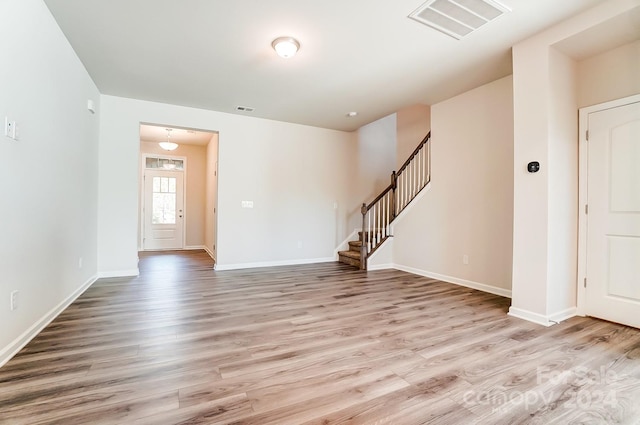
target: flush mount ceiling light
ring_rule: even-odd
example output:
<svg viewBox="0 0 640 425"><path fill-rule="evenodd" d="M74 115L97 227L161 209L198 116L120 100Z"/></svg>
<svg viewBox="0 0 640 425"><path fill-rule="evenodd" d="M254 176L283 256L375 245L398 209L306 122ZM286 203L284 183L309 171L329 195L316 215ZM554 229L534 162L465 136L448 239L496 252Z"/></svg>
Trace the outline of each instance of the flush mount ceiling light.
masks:
<svg viewBox="0 0 640 425"><path fill-rule="evenodd" d="M357 116L358 114L358 112L354 111L350 111L352 112L349 112L345 115L349 118L352 118Z"/></svg>
<svg viewBox="0 0 640 425"><path fill-rule="evenodd" d="M495 0L429 0L408 16L410 18L444 33L458 40L470 34L481 27L506 13L511 11L509 8Z"/></svg>
<svg viewBox="0 0 640 425"><path fill-rule="evenodd" d="M170 151L177 149L178 145L179 144L170 141L170 137L172 129L168 128L166 128L167 134L167 141L165 142L159 142L160 147L165 150Z"/></svg>
<svg viewBox="0 0 640 425"><path fill-rule="evenodd" d="M278 55L283 58L290 58L294 56L300 48L300 44L297 40L292 37L279 37L272 41L272 46Z"/></svg>

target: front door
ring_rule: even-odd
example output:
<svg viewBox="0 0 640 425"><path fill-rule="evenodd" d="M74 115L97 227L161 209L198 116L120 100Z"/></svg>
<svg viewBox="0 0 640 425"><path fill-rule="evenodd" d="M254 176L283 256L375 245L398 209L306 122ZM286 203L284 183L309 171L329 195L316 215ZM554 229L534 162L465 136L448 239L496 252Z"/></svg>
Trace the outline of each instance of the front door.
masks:
<svg viewBox="0 0 640 425"><path fill-rule="evenodd" d="M143 246L145 250L157 250L180 249L184 248L183 241L184 226L183 171L163 171L146 169L144 179L145 192L144 201L144 225Z"/></svg>
<svg viewBox="0 0 640 425"><path fill-rule="evenodd" d="M588 157L587 182L588 204L587 227L587 267L586 312L589 315L640 328L640 102L591 113L588 117Z"/></svg>

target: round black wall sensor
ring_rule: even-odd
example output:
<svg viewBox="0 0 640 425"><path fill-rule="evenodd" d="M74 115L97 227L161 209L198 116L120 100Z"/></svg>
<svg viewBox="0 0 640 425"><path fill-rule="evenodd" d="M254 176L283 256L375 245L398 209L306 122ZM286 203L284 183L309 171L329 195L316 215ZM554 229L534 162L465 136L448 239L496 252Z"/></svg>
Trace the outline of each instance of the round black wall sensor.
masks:
<svg viewBox="0 0 640 425"><path fill-rule="evenodd" d="M539 162L535 161L528 163L527 168L528 172L533 173L539 172L540 166Z"/></svg>

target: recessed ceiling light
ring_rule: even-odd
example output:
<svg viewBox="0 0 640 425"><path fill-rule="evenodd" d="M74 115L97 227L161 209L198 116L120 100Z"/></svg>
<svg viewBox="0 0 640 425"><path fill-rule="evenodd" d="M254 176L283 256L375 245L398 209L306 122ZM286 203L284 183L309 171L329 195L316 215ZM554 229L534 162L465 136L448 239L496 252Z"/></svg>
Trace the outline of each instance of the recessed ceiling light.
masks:
<svg viewBox="0 0 640 425"><path fill-rule="evenodd" d="M350 118L355 117L359 114L357 113L359 112L353 111L346 113L346 116Z"/></svg>
<svg viewBox="0 0 640 425"><path fill-rule="evenodd" d="M297 40L292 37L287 36L285 37L280 37L272 41L272 46L278 55L283 58L290 58L294 56L300 48L300 44Z"/></svg>

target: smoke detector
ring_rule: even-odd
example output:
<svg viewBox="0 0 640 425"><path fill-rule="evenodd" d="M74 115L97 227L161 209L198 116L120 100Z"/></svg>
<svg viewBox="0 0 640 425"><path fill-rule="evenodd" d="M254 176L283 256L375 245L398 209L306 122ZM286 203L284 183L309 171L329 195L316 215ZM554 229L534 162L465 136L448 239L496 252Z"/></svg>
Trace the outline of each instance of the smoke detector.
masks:
<svg viewBox="0 0 640 425"><path fill-rule="evenodd" d="M475 31L486 24L511 11L508 7L494 0L429 0L409 15L410 18L459 40Z"/></svg>

